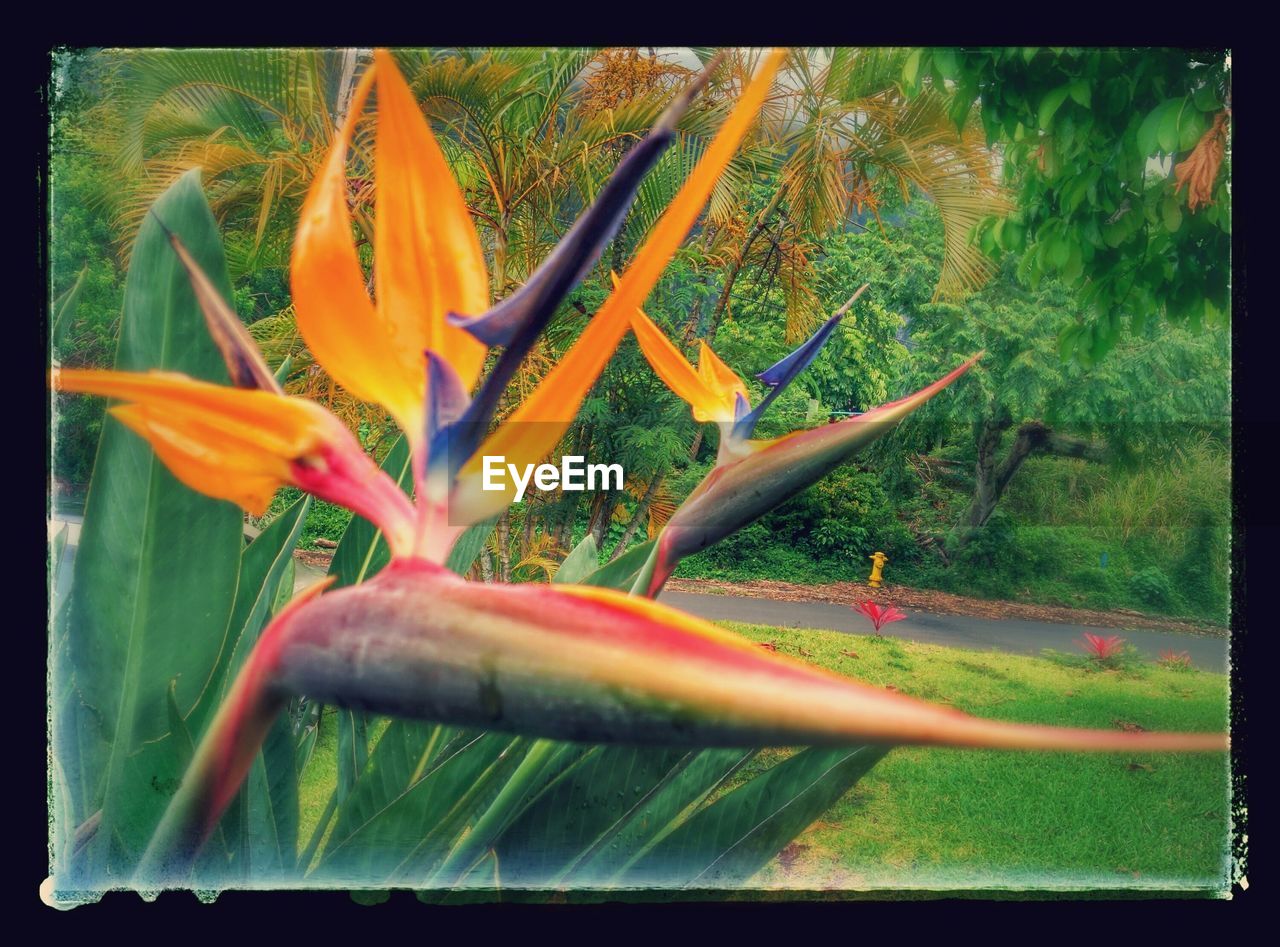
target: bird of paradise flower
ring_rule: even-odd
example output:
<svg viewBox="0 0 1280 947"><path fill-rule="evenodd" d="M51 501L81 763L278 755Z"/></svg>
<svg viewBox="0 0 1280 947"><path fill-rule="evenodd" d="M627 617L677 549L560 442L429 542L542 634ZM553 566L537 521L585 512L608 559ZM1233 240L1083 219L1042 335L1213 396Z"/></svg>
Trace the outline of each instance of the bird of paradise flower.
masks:
<svg viewBox="0 0 1280 947"><path fill-rule="evenodd" d="M1225 735L1106 732L988 721L872 687L756 647L744 639L642 596L592 586L467 583L442 565L463 529L502 510L511 497L480 488L481 457L499 454L516 463L537 463L553 450L627 329L633 327L659 375L725 431L719 465L668 523L635 589L654 596L680 557L729 533L820 476L965 372L973 360L917 394L847 422L762 443L748 439L760 412L812 358L847 306L803 346L760 377L774 390L751 412L742 382L705 348L695 383L638 310L689 230L761 105L785 52L769 54L694 170L578 340L509 420L488 433L501 393L569 290L584 278L618 228L643 175L673 138L678 119L708 77L709 69L679 94L651 132L627 154L594 203L522 289L491 308L482 248L443 155L390 54L381 50L355 90L354 102L304 205L293 251L291 281L299 328L316 359L352 394L383 405L405 432L411 450L415 496L411 501L368 457L342 423L317 404L284 394L232 311L174 237L234 385L225 388L172 373L62 370L53 377L58 388L119 398L111 414L147 440L172 473L193 489L261 514L278 486L290 484L363 515L383 531L391 551L390 565L369 581L324 595L324 583L295 598L267 627L210 725L136 873L141 882L180 882L234 797L269 727L293 695L375 712L569 740L707 746L910 744L1077 750L1222 750ZM376 85L378 113L374 301L369 297L353 241L345 194L345 166L354 123ZM488 350L503 350L473 396Z"/></svg>

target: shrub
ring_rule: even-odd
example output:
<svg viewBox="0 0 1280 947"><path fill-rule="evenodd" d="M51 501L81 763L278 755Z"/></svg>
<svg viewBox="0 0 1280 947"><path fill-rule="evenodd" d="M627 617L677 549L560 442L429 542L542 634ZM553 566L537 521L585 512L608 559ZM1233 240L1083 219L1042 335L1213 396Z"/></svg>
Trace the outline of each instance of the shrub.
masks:
<svg viewBox="0 0 1280 947"><path fill-rule="evenodd" d="M1130 580L1131 591L1141 602L1160 608L1168 608L1173 598L1173 586L1166 574L1158 566L1149 566L1134 575Z"/></svg>

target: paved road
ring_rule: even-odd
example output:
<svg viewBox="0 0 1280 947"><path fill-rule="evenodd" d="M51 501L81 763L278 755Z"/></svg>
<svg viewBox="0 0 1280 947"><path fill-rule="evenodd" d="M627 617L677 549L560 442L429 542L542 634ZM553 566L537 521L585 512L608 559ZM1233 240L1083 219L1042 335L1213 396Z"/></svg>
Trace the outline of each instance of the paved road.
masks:
<svg viewBox="0 0 1280 947"><path fill-rule="evenodd" d="M1024 620L1000 620L950 615L936 615L912 611L908 619L883 626L881 633L888 637L963 648L1036 655L1046 648L1071 653L1081 653L1075 642L1086 630L1105 635L1118 634L1152 660L1163 650L1187 651L1195 668L1224 673L1228 666L1228 644L1227 639L1160 631L1102 629ZM797 602L710 594L664 591L658 600L708 620L727 620L784 627L832 630L866 635L872 631L868 620L848 606L817 601Z"/></svg>
<svg viewBox="0 0 1280 947"><path fill-rule="evenodd" d="M911 611L909 619L884 626L881 633L888 637L963 648L1036 655L1046 648L1078 654L1077 640L1086 629L1105 635L1119 634L1151 660L1157 658L1162 650L1187 651L1195 668L1224 673L1228 666L1228 643L1226 639L1168 632L1140 630L1122 631L1022 620L999 620ZM708 620L727 620L784 627L822 629L866 635L871 630L868 620L847 606L818 601L794 602L747 597L664 591L659 600ZM323 571L296 561L295 590L301 590L323 577ZM73 528L66 552L67 559L59 575L59 594L65 593L79 528Z"/></svg>

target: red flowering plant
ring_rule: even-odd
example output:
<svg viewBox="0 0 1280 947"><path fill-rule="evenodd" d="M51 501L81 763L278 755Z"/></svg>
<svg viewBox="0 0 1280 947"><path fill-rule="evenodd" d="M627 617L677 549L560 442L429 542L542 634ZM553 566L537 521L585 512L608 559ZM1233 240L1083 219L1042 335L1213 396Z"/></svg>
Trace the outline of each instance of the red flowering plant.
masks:
<svg viewBox="0 0 1280 947"><path fill-rule="evenodd" d="M1081 639L1076 642L1085 650L1091 660L1103 666L1113 666L1125 652L1126 646L1124 639L1117 635L1103 637L1086 631Z"/></svg>
<svg viewBox="0 0 1280 947"><path fill-rule="evenodd" d="M891 605L883 607L872 601L865 601L853 607L872 622L876 634L879 634L882 627L887 624L898 621L905 620L908 616Z"/></svg>

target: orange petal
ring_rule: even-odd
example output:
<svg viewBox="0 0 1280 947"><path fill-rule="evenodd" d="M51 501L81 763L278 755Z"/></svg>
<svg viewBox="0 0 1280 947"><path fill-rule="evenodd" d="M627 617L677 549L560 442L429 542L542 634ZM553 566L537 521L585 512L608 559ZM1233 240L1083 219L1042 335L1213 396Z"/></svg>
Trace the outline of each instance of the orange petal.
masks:
<svg viewBox="0 0 1280 947"><path fill-rule="evenodd" d="M65 369L53 375L54 384L63 390L90 393L125 400L126 404L113 407L110 413L150 443L158 456L180 481L201 493L236 503L255 515L263 515L278 487L292 483L315 495L357 511L383 528L394 551L406 552L412 540L412 508L407 498L361 449L344 424L315 402L256 389L237 389L207 383L174 373L135 373Z"/></svg>
<svg viewBox="0 0 1280 947"><path fill-rule="evenodd" d="M708 388L716 392L730 407L729 417L723 420L733 420L733 410L736 405L736 395L741 394L745 400L748 396L747 389L742 379L719 358L704 340L699 340L699 358L698 371Z"/></svg>
<svg viewBox="0 0 1280 947"><path fill-rule="evenodd" d="M423 351L429 349L447 360L468 391L474 385L484 361L487 348L468 333L445 322L449 311L474 316L488 309L488 281L481 247L467 205L423 114L390 53L380 49L375 55L378 83L376 158L377 202L374 264L378 313L389 331L407 372L418 378L424 373Z"/></svg>
<svg viewBox="0 0 1280 947"><path fill-rule="evenodd" d="M383 404L412 438L421 427L423 384L421 362L416 373L406 371L407 360L397 352L391 334L380 321L368 295L352 235L352 221L347 204L347 153L353 130L374 81L375 69L367 69L354 93L345 120L336 137L322 171L314 180L302 210L291 261L291 284L298 327L313 355L339 384L360 399Z"/></svg>
<svg viewBox="0 0 1280 947"><path fill-rule="evenodd" d="M734 392L746 393L745 384L720 361L703 342L699 368L695 370L676 347L643 311L637 309L631 320L632 327L642 351L653 370L674 393L690 404L696 421L732 422L734 418ZM710 370L712 360L727 375Z"/></svg>
<svg viewBox="0 0 1280 947"><path fill-rule="evenodd" d="M224 436L195 419L141 405L122 405L110 408L109 413L150 443L156 454L177 479L192 489L208 496L232 501L257 517L265 514L276 491L290 481L288 463L279 458L256 451L229 437Z"/></svg>
<svg viewBox="0 0 1280 947"><path fill-rule="evenodd" d="M484 442L463 471L455 515L482 518L506 507L513 495L512 491L479 492L479 483L484 457L500 455L519 465L537 463L553 450L577 413L585 397L613 353L631 321L632 314L643 303L700 214L714 186L757 114L787 51L771 51L693 171L649 235L614 290L576 342L519 408Z"/></svg>
<svg viewBox="0 0 1280 947"><path fill-rule="evenodd" d="M331 442L338 431L347 433L341 423L322 407L305 399L279 395L261 390L233 388L196 380L178 373L164 372L137 373L91 370L64 369L54 373L54 385L62 390L89 393L148 405L185 418L197 418L229 435L233 434L263 452L290 459L303 456L320 444Z"/></svg>

